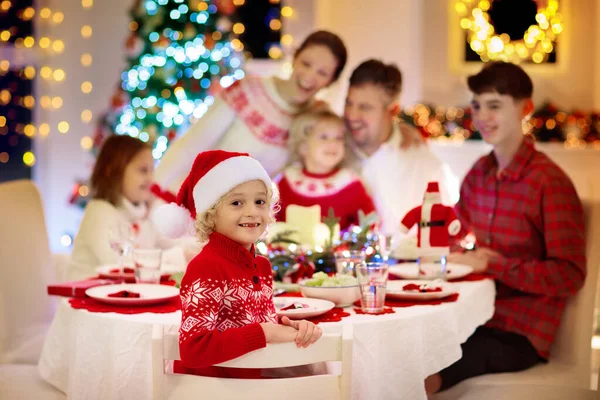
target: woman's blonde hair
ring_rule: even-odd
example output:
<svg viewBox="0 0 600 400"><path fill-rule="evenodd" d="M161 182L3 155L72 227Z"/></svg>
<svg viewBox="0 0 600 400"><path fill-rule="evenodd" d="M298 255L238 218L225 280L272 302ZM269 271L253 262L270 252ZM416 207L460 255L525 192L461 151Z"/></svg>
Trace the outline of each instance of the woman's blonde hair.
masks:
<svg viewBox="0 0 600 400"><path fill-rule="evenodd" d="M340 124L344 128L345 148L345 157L340 164L343 164L349 151L348 144L349 132L343 119L328 108L324 107L304 112L297 115L294 119L290 128L289 134L288 147L290 153L289 164L298 163L302 163L303 159L300 153L300 148L305 142L308 136L320 121L329 120Z"/></svg>
<svg viewBox="0 0 600 400"><path fill-rule="evenodd" d="M203 213L197 215L195 223L196 235L201 244L208 242L210 234L214 232L217 210L222 204L225 197L236 188L234 188L224 195L209 209ZM275 222L275 216L280 209L279 198L279 192L276 185L272 184L271 187L267 187L267 196L269 203L269 218L266 229L262 236L262 237L266 236L269 226Z"/></svg>

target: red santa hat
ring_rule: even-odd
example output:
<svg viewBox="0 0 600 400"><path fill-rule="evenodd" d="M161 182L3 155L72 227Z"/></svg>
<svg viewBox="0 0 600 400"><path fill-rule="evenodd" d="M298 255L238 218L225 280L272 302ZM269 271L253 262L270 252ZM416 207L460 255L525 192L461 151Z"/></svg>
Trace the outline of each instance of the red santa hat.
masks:
<svg viewBox="0 0 600 400"><path fill-rule="evenodd" d="M213 207L221 197L237 186L246 182L257 180L264 182L267 188L271 188L271 179L260 163L246 153L229 152L220 150L213 150L200 153L196 158L189 174L183 183L176 197L176 202L161 206L152 215L153 222L163 235L173 238L179 237L186 233L196 215L201 214Z"/></svg>
<svg viewBox="0 0 600 400"><path fill-rule="evenodd" d="M438 182L429 182L427 186L426 193L439 193L439 186Z"/></svg>

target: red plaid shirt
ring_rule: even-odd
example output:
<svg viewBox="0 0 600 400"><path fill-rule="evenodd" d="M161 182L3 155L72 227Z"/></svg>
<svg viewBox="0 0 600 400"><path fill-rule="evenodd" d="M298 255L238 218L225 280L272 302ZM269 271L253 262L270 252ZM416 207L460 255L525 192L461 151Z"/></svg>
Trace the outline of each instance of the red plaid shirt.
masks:
<svg viewBox="0 0 600 400"><path fill-rule="evenodd" d="M584 222L582 206L572 183L565 173L545 155L534 149L533 141L525 139L510 164L498 175L498 165L493 152L479 159L464 179L456 211L464 227L476 235L478 245L488 247L498 252L504 256L490 260L487 271L495 276L497 292L494 316L486 325L526 336L542 357L547 358L558 327L567 297L577 292L583 285L586 273Z"/></svg>

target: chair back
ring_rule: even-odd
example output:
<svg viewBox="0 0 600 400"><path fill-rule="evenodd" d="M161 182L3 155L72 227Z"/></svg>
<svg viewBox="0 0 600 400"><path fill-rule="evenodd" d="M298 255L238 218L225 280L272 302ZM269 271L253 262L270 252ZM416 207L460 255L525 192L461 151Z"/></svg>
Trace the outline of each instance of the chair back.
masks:
<svg viewBox="0 0 600 400"><path fill-rule="evenodd" d="M45 331L52 319L55 309L55 300L47 296L47 284L53 282L53 270L41 197L35 185L27 179L0 184L0 308L0 363L13 362L37 362ZM24 353L33 354L34 359L21 359Z"/></svg>
<svg viewBox="0 0 600 400"><path fill-rule="evenodd" d="M583 200L586 229L586 242L587 274L583 288L573 297L568 299L557 335L551 351L551 360L567 365L573 366L589 376L589 372L591 365L591 341L594 327L594 313L598 274L598 270L600 266L600 231L600 200Z"/></svg>
<svg viewBox="0 0 600 400"><path fill-rule="evenodd" d="M333 399L351 399L352 338L353 333L351 324L343 324L342 334L325 334L315 343L307 348L297 348L294 343L270 344L263 348L218 365L222 367L259 369L264 368L283 368L332 361L340 361L342 366L340 375L321 375L273 379L230 379L171 374L165 373L165 363L180 359L179 350L179 335L175 332L165 332L163 325L154 325L153 330L153 341L152 352L153 366L154 400L198 398L198 393L203 393L205 397L216 400L235 399L261 399L279 397L285 392L285 398L292 399L322 398Z"/></svg>

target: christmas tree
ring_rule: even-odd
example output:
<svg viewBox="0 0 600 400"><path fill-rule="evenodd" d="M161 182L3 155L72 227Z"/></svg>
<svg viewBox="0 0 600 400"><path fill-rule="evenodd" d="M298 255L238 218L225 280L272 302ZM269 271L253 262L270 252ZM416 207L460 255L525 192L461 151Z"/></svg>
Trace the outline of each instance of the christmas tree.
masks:
<svg viewBox="0 0 600 400"><path fill-rule="evenodd" d="M112 98L110 110L102 117L94 138L94 145L96 150L107 134L126 134L154 143L153 156L158 160L179 131L184 129L203 115L214 100L214 96L220 89L228 87L235 81L244 77L243 65L243 45L234 32L241 33L244 29L242 24L236 24L236 7L232 0L137 0L130 12L131 20L129 26L131 33L126 42L128 68L121 74L121 83Z"/></svg>

